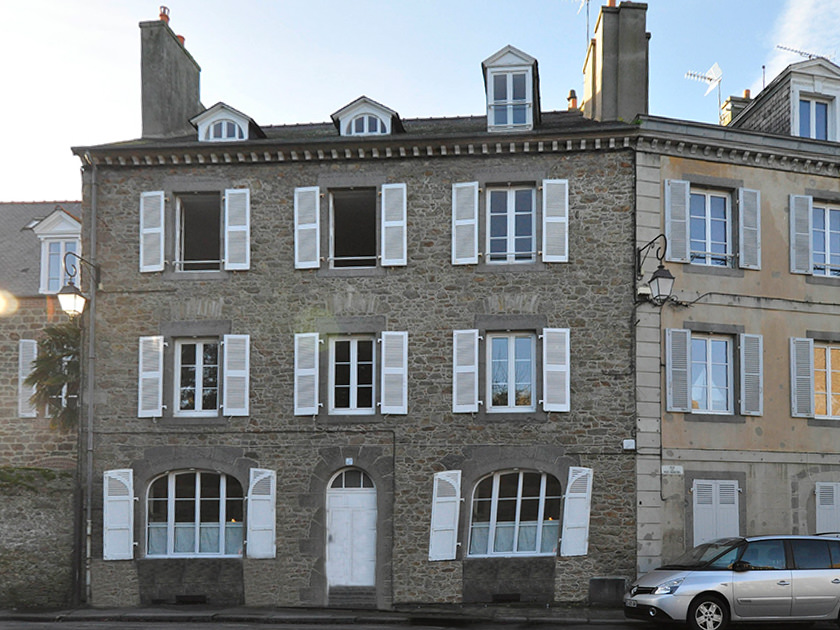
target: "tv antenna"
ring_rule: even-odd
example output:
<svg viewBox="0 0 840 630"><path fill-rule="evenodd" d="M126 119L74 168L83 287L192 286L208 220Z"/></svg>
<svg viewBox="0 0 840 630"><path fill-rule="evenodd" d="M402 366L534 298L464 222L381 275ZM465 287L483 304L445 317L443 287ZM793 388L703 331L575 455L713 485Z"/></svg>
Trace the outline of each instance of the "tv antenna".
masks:
<svg viewBox="0 0 840 630"><path fill-rule="evenodd" d="M586 43L588 48L590 38L590 34L589 36L590 28L590 15L589 8L590 0L580 0L579 7L577 12L578 16L583 9L585 4L586 10Z"/></svg>
<svg viewBox="0 0 840 630"><path fill-rule="evenodd" d="M685 78L707 83L708 87L704 95L705 97L717 87L718 89L718 112L720 117L721 105L721 90L720 86L722 77L722 71L718 64L714 63L712 67L705 73L690 71L686 72Z"/></svg>
<svg viewBox="0 0 840 630"><path fill-rule="evenodd" d="M777 45L776 48L778 49L797 54L808 59L816 59L821 58L829 60L833 58L832 56L812 53L805 51L782 45Z"/></svg>

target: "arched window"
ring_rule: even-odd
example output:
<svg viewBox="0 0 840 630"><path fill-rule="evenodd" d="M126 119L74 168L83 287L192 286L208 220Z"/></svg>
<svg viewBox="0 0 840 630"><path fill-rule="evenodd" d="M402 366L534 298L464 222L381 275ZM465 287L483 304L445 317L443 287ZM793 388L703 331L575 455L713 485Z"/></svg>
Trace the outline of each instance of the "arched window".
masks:
<svg viewBox="0 0 840 630"><path fill-rule="evenodd" d="M385 124L382 120L375 116L367 114L363 114L356 117L350 121L347 130L347 135L368 135L383 134L387 133L387 128Z"/></svg>
<svg viewBox="0 0 840 630"><path fill-rule="evenodd" d="M207 140L228 140L228 141L244 139L244 133L240 125L231 120L223 119L215 122L207 128Z"/></svg>
<svg viewBox="0 0 840 630"><path fill-rule="evenodd" d="M561 486L555 476L535 471L503 471L494 473L479 481L473 492L470 533L469 555L474 556L552 555L556 554L560 530Z"/></svg>
<svg viewBox="0 0 840 630"><path fill-rule="evenodd" d="M244 497L241 484L234 478L220 473L205 471L181 471L168 473L155 479L149 486L147 512L147 556L241 556L243 547L243 529Z"/></svg>

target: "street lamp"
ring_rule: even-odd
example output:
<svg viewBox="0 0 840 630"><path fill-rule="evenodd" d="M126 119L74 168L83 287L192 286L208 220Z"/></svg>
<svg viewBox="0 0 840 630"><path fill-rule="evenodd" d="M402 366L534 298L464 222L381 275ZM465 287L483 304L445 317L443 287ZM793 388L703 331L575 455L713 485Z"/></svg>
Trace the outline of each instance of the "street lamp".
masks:
<svg viewBox="0 0 840 630"><path fill-rule="evenodd" d="M67 252L64 257L64 265L68 278L68 283L58 292L57 297L62 310L71 317L75 317L81 314L84 310L88 299L75 284L74 280L78 274L77 263L83 263L89 266L93 272L92 291L94 291L99 282L99 267L95 264L85 259L74 252ZM70 261L69 256L75 257L76 261Z"/></svg>
<svg viewBox="0 0 840 630"><path fill-rule="evenodd" d="M639 279L643 278L642 267L652 247L661 239L662 243L657 245L656 256L659 262L658 268L652 275L648 283L651 292L647 298L651 303L661 306L670 299L675 279L671 273L665 268L663 262L667 246L667 238L664 234L660 234L645 245L637 250L637 276Z"/></svg>

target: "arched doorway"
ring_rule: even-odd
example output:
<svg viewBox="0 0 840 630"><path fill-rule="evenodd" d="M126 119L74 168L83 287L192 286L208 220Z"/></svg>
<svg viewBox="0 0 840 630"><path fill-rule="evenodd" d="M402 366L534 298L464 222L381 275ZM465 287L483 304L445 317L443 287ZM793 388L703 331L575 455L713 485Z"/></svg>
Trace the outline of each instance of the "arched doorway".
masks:
<svg viewBox="0 0 840 630"><path fill-rule="evenodd" d="M376 490L370 476L358 469L345 469L336 474L328 485L326 500L327 525L326 562L327 583L330 589L345 587L375 587L377 505Z"/></svg>

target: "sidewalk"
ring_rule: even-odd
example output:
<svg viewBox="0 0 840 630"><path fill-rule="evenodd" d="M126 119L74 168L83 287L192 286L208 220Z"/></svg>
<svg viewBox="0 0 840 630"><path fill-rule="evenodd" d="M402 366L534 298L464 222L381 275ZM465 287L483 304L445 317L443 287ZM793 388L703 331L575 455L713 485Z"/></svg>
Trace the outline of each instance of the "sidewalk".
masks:
<svg viewBox="0 0 840 630"><path fill-rule="evenodd" d="M578 606L561 606L545 608L497 606L403 607L395 611L288 608L259 608L239 607L223 608L200 605L162 606L153 607L102 609L84 608L48 610L0 610L0 624L5 621L55 622L68 621L111 622L213 622L275 624L330 624L449 625L465 626L476 623L569 625L574 624L605 624L625 621L622 609ZM628 624L642 623L627 621Z"/></svg>

